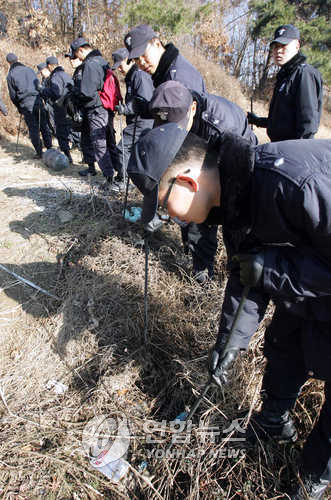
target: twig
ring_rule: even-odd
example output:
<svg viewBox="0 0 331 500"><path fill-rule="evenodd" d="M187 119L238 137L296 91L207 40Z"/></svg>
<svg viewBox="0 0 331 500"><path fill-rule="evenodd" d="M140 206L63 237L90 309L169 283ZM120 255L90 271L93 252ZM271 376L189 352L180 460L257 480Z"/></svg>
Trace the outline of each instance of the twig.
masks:
<svg viewBox="0 0 331 500"><path fill-rule="evenodd" d="M32 282L16 274L15 272L11 271L6 267L1 264L0 265L0 269L4 270L4 271L13 276L20 281L45 294L50 297L60 301L63 300L58 297L45 290Z"/></svg>
<svg viewBox="0 0 331 500"><path fill-rule="evenodd" d="M136 475L146 483L155 493L160 500L164 500L164 496L163 498L160 493L155 488L149 479L144 476L137 471L129 462L127 462L129 466L129 467L135 475Z"/></svg>

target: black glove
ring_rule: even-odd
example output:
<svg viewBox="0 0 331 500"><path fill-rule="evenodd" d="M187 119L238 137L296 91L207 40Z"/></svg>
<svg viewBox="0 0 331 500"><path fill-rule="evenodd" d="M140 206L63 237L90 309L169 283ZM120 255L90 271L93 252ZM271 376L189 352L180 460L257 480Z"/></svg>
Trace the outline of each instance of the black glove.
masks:
<svg viewBox="0 0 331 500"><path fill-rule="evenodd" d="M228 383L229 377L229 372L231 369L240 352L240 348L233 347L229 348L225 348L224 351L219 352L216 346L211 353L209 361L209 370L211 377L212 381L220 387Z"/></svg>
<svg viewBox="0 0 331 500"><path fill-rule="evenodd" d="M264 117L260 117L255 114L256 113L248 112L247 115L248 123L254 125L255 125L258 127L267 127L267 121L268 119Z"/></svg>
<svg viewBox="0 0 331 500"><path fill-rule="evenodd" d="M255 252L243 254L238 254L233 257L233 261L238 261L240 265L240 280L242 285L252 287L257 287L261 284L262 280L263 271L264 263L264 252L262 251L260 252Z"/></svg>
<svg viewBox="0 0 331 500"><path fill-rule="evenodd" d="M159 218L158 214L155 214L154 218L148 223L144 225L144 230L145 232L150 234L153 233L161 228L164 224L160 217Z"/></svg>
<svg viewBox="0 0 331 500"><path fill-rule="evenodd" d="M44 88L42 84L38 81L37 80L35 84L36 88L36 89L39 93L42 92L43 88Z"/></svg>

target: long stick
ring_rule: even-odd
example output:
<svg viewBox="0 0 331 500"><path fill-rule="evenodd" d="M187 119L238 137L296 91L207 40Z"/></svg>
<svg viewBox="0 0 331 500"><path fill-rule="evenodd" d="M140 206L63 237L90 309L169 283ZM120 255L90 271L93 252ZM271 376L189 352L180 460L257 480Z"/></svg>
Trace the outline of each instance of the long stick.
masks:
<svg viewBox="0 0 331 500"><path fill-rule="evenodd" d="M20 276L14 272L10 270L1 264L0 265L0 269L4 270L4 271L13 276L20 281L28 285L45 294L49 296L58 300L62 300L60 298L54 295L47 291L30 281Z"/></svg>
<svg viewBox="0 0 331 500"><path fill-rule="evenodd" d="M146 234L145 235L144 239L145 255L145 276L144 297L144 342L147 343L148 335L148 274L149 268L148 270L149 244L148 240L150 235Z"/></svg>
<svg viewBox="0 0 331 500"><path fill-rule="evenodd" d="M237 325L240 316L248 295L250 288L249 286L245 286L241 298L240 302L233 321L230 332L229 337L227 344L229 344L232 335ZM202 401L205 397L209 389L213 384L213 375L210 376L202 391L200 395L193 406L186 419L186 421L191 420L194 415L199 407Z"/></svg>
<svg viewBox="0 0 331 500"><path fill-rule="evenodd" d="M18 148L19 138L21 126L22 114L20 114L19 124L17 136L16 149L16 155L18 152Z"/></svg>

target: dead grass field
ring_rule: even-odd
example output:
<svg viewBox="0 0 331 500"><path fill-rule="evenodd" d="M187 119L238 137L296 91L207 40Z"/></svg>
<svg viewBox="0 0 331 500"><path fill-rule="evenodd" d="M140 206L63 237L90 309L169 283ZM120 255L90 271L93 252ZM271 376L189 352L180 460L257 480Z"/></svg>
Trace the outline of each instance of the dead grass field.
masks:
<svg viewBox="0 0 331 500"><path fill-rule="evenodd" d="M189 442L172 445L173 429L169 423L183 411L189 410L207 379L207 353L215 338L226 280L225 254L220 238L215 281L203 289L190 279L190 261L182 253L178 227L171 222L151 240L149 260L148 315L147 342L144 342L144 292L145 258L138 226L122 219L122 198L114 196L107 201L91 193L91 186L77 176L79 154L75 154L75 165L60 173L51 172L43 164L32 160L33 152L26 138L22 137L17 156L15 150L17 119L11 104L9 117L1 118L2 136L0 143L0 202L2 217L0 223L0 264L31 281L57 297L52 298L22 283L16 278L0 269L1 302L0 317L0 497L5 500L60 499L160 499L169 500L272 499L285 498L283 494L296 472L296 460L303 442L316 420L323 397L323 384L314 380L307 383L293 413L300 432L300 440L293 446L266 445L243 449L222 439L222 432L239 416L259 408L259 391L264 363L262 349L264 329L273 314L271 305L248 351L238 362L231 383L222 393L216 388L211 390L195 416ZM126 459L131 466L122 481L116 485L91 467L82 444L82 434L87 423L98 415L116 418L119 414L125 417L132 436ZM146 442L146 422L150 422L151 428L164 420L168 422L164 437L156 430L148 436L163 441L155 444ZM50 380L56 380L69 387L64 394L57 394L46 386ZM40 63L42 54L29 52L22 48L23 62ZM170 446L186 456L158 459ZM224 95L245 107L246 99L240 94ZM222 430L214 442L206 430L213 427ZM129 205L139 205L140 197L135 193L129 196ZM330 138L329 129L324 124L318 136ZM233 83L228 81L221 86L240 92ZM257 102L256 109L259 114L267 113L265 107ZM7 51L8 47L1 47L1 60ZM100 174L93 182L97 185L101 180ZM235 447L230 458L227 450ZM259 130L259 141L265 140Z"/></svg>

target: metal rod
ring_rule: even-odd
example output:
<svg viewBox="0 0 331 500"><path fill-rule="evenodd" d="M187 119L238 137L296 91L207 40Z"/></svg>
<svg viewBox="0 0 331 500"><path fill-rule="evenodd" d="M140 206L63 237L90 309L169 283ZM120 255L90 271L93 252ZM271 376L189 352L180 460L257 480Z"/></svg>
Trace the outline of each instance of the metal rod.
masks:
<svg viewBox="0 0 331 500"><path fill-rule="evenodd" d="M148 337L148 280L149 264L148 260L149 256L149 235L145 234L144 238L145 256L145 274L144 295L144 343L147 343Z"/></svg>
<svg viewBox="0 0 331 500"><path fill-rule="evenodd" d="M21 126L22 114L20 114L19 124L17 136L16 149L16 155L18 152L18 147L20 132Z"/></svg>
<svg viewBox="0 0 331 500"><path fill-rule="evenodd" d="M45 294L49 296L58 300L62 300L60 298L54 295L42 288L30 281L20 276L14 272L10 270L1 264L0 265L0 269L4 270L4 271L13 276L20 281L28 285Z"/></svg>

